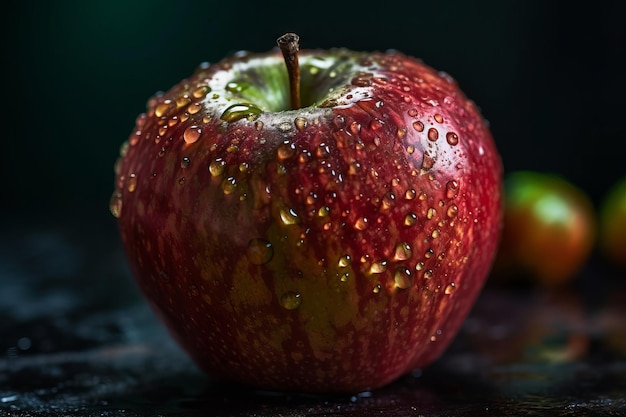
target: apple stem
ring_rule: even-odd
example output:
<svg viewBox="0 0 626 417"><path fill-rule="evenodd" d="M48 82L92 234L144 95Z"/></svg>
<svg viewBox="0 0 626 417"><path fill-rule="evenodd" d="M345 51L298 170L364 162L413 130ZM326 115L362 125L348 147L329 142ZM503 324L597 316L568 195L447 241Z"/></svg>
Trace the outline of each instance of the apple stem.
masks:
<svg viewBox="0 0 626 417"><path fill-rule="evenodd" d="M299 36L294 33L287 33L277 38L277 43L282 53L288 73L290 90L290 105L292 110L299 109L301 105L300 98L300 71L298 59L299 43Z"/></svg>

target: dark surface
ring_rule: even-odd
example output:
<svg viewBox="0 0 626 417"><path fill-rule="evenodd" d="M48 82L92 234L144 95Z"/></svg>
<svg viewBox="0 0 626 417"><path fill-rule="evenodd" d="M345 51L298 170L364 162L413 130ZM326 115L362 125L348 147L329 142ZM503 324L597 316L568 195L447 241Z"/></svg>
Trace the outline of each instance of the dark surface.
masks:
<svg viewBox="0 0 626 417"><path fill-rule="evenodd" d="M178 348L149 309L129 276L112 221L109 225L76 223L71 227L14 222L4 227L0 245L0 340L3 356L0 362L0 414L11 416L281 416L338 415L390 416L409 415L434 416L508 416L531 415L592 416L626 415L626 282L625 277L595 259L570 288L557 292L489 284L453 345L438 362L377 391L352 395L320 396L256 391L212 380L200 372Z"/></svg>

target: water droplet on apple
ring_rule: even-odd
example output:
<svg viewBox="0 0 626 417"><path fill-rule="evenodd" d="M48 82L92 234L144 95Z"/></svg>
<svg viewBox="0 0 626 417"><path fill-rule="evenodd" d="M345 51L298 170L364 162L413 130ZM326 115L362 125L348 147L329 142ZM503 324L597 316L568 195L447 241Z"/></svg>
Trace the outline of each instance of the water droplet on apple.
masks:
<svg viewBox="0 0 626 417"><path fill-rule="evenodd" d="M408 200L413 200L417 196L417 192L413 189L410 189L405 192L405 199Z"/></svg>
<svg viewBox="0 0 626 417"><path fill-rule="evenodd" d="M159 104L155 107L154 112L155 116L160 118L165 116L168 115L169 111L175 107L171 100L165 100L165 101Z"/></svg>
<svg viewBox="0 0 626 417"><path fill-rule="evenodd" d="M354 228L361 231L366 229L368 224L368 219L364 217L360 217L362 218L357 219L354 225Z"/></svg>
<svg viewBox="0 0 626 417"><path fill-rule="evenodd" d="M133 192L136 190L137 184L137 179L136 174L132 173L131 173L128 178L127 186L127 190L132 193Z"/></svg>
<svg viewBox="0 0 626 417"><path fill-rule="evenodd" d="M279 212L280 218L283 224L288 225L292 225L300 223L300 219L298 215L292 208L286 207L280 207Z"/></svg>
<svg viewBox="0 0 626 417"><path fill-rule="evenodd" d="M186 143L189 144L195 143L199 138L201 134L202 130L197 126L193 125L195 126L190 126L186 128L183 134L183 138Z"/></svg>
<svg viewBox="0 0 626 417"><path fill-rule="evenodd" d="M443 117L441 114L438 113L434 115L434 119L439 123L443 123L444 118Z"/></svg>
<svg viewBox="0 0 626 417"><path fill-rule="evenodd" d="M372 291L374 294L378 294L379 293L381 289L381 285L379 284L375 285Z"/></svg>
<svg viewBox="0 0 626 417"><path fill-rule="evenodd" d="M284 160L292 157L295 155L296 149L295 145L292 143L287 142L278 146L277 151L277 155L279 159Z"/></svg>
<svg viewBox="0 0 626 417"><path fill-rule="evenodd" d="M377 131L381 129L384 125L384 121L378 119L374 119L370 121L369 128L373 131ZM380 143L380 139L378 137L378 139Z"/></svg>
<svg viewBox="0 0 626 417"><path fill-rule="evenodd" d="M249 261L253 264L258 265L262 265L268 263L272 259L273 255L273 248L270 242L264 239L260 238L254 238L249 241L246 253Z"/></svg>
<svg viewBox="0 0 626 417"><path fill-rule="evenodd" d="M388 262L385 260L382 260L375 262L371 265L369 270L370 274L379 274L385 272L387 269Z"/></svg>
<svg viewBox="0 0 626 417"><path fill-rule="evenodd" d="M186 168L190 166L191 161L189 157L183 157L181 161L181 168L185 169Z"/></svg>
<svg viewBox="0 0 626 417"><path fill-rule="evenodd" d="M292 125L288 122L283 122L278 125L278 129L283 132L287 132L291 130L292 129Z"/></svg>
<svg viewBox="0 0 626 417"><path fill-rule="evenodd" d="M345 268L349 266L351 262L351 258L348 254L341 256L338 262L338 266L341 268Z"/></svg>
<svg viewBox="0 0 626 417"><path fill-rule="evenodd" d="M222 182L221 187L224 193L224 194L228 195L233 193L236 189L237 187L237 183L235 178L233 177L228 177Z"/></svg>
<svg viewBox="0 0 626 417"><path fill-rule="evenodd" d="M199 86L198 88L194 90L192 94L194 98L198 99L202 98L211 91L211 88L208 86Z"/></svg>
<svg viewBox="0 0 626 417"><path fill-rule="evenodd" d="M422 122L418 121L415 121L412 125L415 131L416 130L417 132L421 132L424 130L424 126Z"/></svg>
<svg viewBox="0 0 626 417"><path fill-rule="evenodd" d="M454 180L451 180L446 183L446 196L448 199L452 199L457 197L458 195L458 191L459 185L458 181Z"/></svg>
<svg viewBox="0 0 626 417"><path fill-rule="evenodd" d="M347 282L349 277L349 273L345 272L347 273L345 273L340 277L340 281L343 282Z"/></svg>
<svg viewBox="0 0 626 417"><path fill-rule="evenodd" d="M420 271L423 270L424 266L425 266L424 262L421 262L421 261L417 263L415 267L416 271Z"/></svg>
<svg viewBox="0 0 626 417"><path fill-rule="evenodd" d="M120 217L122 213L122 193L118 191L114 191L110 199L109 206L109 207L111 214L116 218L120 218Z"/></svg>
<svg viewBox="0 0 626 417"><path fill-rule="evenodd" d="M333 124L338 128L341 128L345 126L345 118L341 115L336 115L333 120Z"/></svg>
<svg viewBox="0 0 626 417"><path fill-rule="evenodd" d="M440 234L441 233L439 229L434 229L431 234L431 237L434 239L438 238Z"/></svg>
<svg viewBox="0 0 626 417"><path fill-rule="evenodd" d="M434 218L436 214L436 209L432 207L430 207L427 212L427 218L430 220Z"/></svg>
<svg viewBox="0 0 626 417"><path fill-rule="evenodd" d="M429 270L424 271L423 277L425 278L423 279L431 279L433 275L433 273L432 269L427 269Z"/></svg>
<svg viewBox="0 0 626 417"><path fill-rule="evenodd" d="M431 141L435 141L438 139L439 135L438 131L434 128L430 128L428 131L427 135L429 140Z"/></svg>
<svg viewBox="0 0 626 417"><path fill-rule="evenodd" d="M262 110L258 106L251 104L238 103L230 106L224 111L220 118L225 121L231 123L238 121L245 118L249 120L253 120L261 114Z"/></svg>
<svg viewBox="0 0 626 417"><path fill-rule="evenodd" d="M456 283L449 283L451 284L447 285L444 291L445 294L448 295L449 295L455 292L456 289L455 284Z"/></svg>
<svg viewBox="0 0 626 417"><path fill-rule="evenodd" d="M394 206L395 204L395 194L388 192L383 197L381 203L380 210L387 210Z"/></svg>
<svg viewBox="0 0 626 417"><path fill-rule="evenodd" d="M423 171L427 171L431 169L434 165L434 159L429 155L425 153L423 157L421 168Z"/></svg>
<svg viewBox="0 0 626 417"><path fill-rule="evenodd" d="M330 208L327 206L323 206L317 211L317 215L320 217L327 217L330 212Z"/></svg>
<svg viewBox="0 0 626 417"><path fill-rule="evenodd" d="M410 245L406 242L401 242L396 245L395 249L394 258L396 261L401 260L405 260L409 259L412 255L412 250Z"/></svg>
<svg viewBox="0 0 626 417"><path fill-rule="evenodd" d="M288 310L294 310L300 307L302 301L300 293L290 291L283 294L280 299L280 302L283 307Z"/></svg>
<svg viewBox="0 0 626 417"><path fill-rule="evenodd" d="M416 224L417 220L417 216L415 213L411 212L405 216L404 223L405 226L412 226Z"/></svg>
<svg viewBox="0 0 626 417"><path fill-rule="evenodd" d="M191 115L198 113L201 110L202 106L200 103L191 103L187 108L187 113Z"/></svg>
<svg viewBox="0 0 626 417"><path fill-rule="evenodd" d="M394 276L394 284L396 288L402 289L406 289L410 287L412 283L412 279L411 272L408 268L404 267L400 267L395 270Z"/></svg>
<svg viewBox="0 0 626 417"><path fill-rule="evenodd" d="M447 216L450 218L454 218L458 213L458 206L453 204L453 205L450 206L447 211Z"/></svg>
<svg viewBox="0 0 626 417"><path fill-rule="evenodd" d="M184 176L180 178L178 182L178 184L182 186L182 184L183 186L186 180L186 179Z"/></svg>
<svg viewBox="0 0 626 417"><path fill-rule="evenodd" d="M294 121L295 126L298 131L302 131L306 128L308 124L308 120L304 117L296 117Z"/></svg>
<svg viewBox="0 0 626 417"><path fill-rule="evenodd" d="M216 159L216 160L212 162L209 166L209 170L212 176L218 176L223 174L225 169L225 163L226 162L221 159Z"/></svg>
<svg viewBox="0 0 626 417"><path fill-rule="evenodd" d="M448 132L446 135L446 139L449 145L454 146L458 144L459 139L457 134L453 132Z"/></svg>

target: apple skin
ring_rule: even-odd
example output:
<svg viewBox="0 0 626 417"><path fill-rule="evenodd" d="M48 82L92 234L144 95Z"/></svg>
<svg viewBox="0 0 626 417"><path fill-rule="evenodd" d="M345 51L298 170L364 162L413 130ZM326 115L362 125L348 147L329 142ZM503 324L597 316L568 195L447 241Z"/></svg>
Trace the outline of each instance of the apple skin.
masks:
<svg viewBox="0 0 626 417"><path fill-rule="evenodd" d="M547 287L559 287L570 283L588 259L594 246L596 233L596 219L592 203L584 191L570 182L556 174L532 171L516 171L506 175L504 183L505 195L505 206L501 242L494 269L494 276L501 280L517 279L529 281Z"/></svg>
<svg viewBox="0 0 626 417"><path fill-rule="evenodd" d="M364 53L340 50L300 50L303 108L289 111L286 101L288 85L281 55L275 50L264 54L239 53L214 65L205 65L165 93L153 96L122 151L115 167L116 183L110 207L118 222L131 271L149 302L191 357L210 375L263 389L309 392L357 392L381 387L413 369L425 366L437 359L452 340L480 292L495 255L501 224L501 161L487 125L473 102L467 99L453 79L400 52Z"/></svg>

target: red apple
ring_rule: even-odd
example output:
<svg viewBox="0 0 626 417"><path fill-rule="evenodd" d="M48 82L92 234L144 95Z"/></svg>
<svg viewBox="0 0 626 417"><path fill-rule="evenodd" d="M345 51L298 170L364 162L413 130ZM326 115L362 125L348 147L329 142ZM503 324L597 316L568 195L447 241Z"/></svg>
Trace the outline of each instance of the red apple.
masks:
<svg viewBox="0 0 626 417"><path fill-rule="evenodd" d="M521 279L550 287L557 287L569 283L577 274L588 258L594 245L595 231L595 216L591 202L583 190L558 175L531 171L518 171L507 174L505 181L505 207L501 243L496 262L494 275L500 279L505 278Z"/></svg>
<svg viewBox="0 0 626 417"><path fill-rule="evenodd" d="M473 102L467 99L452 78L400 53L356 52L343 49L301 51L298 56L296 35L280 37L282 52L238 53L214 65L202 65L193 75L149 101L146 112L140 115L116 165L117 182L111 201L133 274L156 311L195 361L211 375L265 389L316 392L354 392L381 387L412 369L432 363L450 343L477 297L493 260L499 235L501 211L501 162L487 126Z"/></svg>

